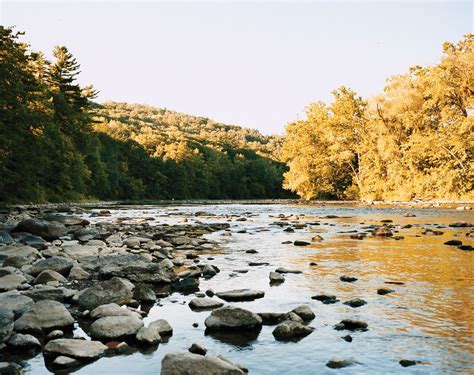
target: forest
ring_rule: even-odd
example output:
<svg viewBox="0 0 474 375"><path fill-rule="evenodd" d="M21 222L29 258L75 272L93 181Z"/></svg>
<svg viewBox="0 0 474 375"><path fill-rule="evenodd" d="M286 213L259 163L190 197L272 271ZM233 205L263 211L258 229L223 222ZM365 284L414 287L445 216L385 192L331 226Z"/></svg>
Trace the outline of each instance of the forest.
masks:
<svg viewBox="0 0 474 375"><path fill-rule="evenodd" d="M284 136L265 136L255 130L219 123L210 119L138 104L94 102L98 92L91 86L81 86L77 81L81 66L66 47L57 46L53 51L54 61L49 61L43 53L33 51L23 40L23 33L0 26L0 203L98 200L225 199L271 198L336 199L399 200L426 199L474 199L474 137L474 35L468 35L456 44L445 42L440 64L425 67L415 66L405 74L389 77L384 92L366 100L349 88L341 87L334 91L333 103L316 102L307 106L306 119L288 123Z"/></svg>
<svg viewBox="0 0 474 375"><path fill-rule="evenodd" d="M292 193L282 189L283 173L287 166L274 158L282 144L281 137L263 136L257 131L214 122L206 118L187 115L168 110L144 106L115 103L99 104L93 101L97 94L93 86L81 87L77 82L80 66L66 47L55 47L53 54L55 61L49 62L42 53L31 51L28 45L20 40L23 34L2 26L0 30L1 46L0 94L0 202L53 202L87 200L128 200L191 199L196 198L219 199L273 198L292 197Z"/></svg>
<svg viewBox="0 0 474 375"><path fill-rule="evenodd" d="M290 123L286 127L285 141L281 157L289 165L289 171L285 173L284 186L305 199L316 199L321 198L379 200L385 201L422 199L447 200L474 200L474 35L470 34L456 44L444 42L442 58L437 65L424 67L414 66L405 74L390 77L383 92L367 100L362 98L349 88L341 87L333 92L334 101L329 104L318 102L310 104L306 111L306 119Z"/></svg>

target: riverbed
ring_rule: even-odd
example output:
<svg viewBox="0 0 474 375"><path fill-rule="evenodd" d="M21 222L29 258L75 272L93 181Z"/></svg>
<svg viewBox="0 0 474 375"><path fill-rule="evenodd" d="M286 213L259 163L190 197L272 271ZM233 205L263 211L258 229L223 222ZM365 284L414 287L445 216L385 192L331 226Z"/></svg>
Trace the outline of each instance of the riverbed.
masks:
<svg viewBox="0 0 474 375"><path fill-rule="evenodd" d="M256 312L287 312L302 304L309 305L317 317L308 324L316 329L298 342L277 342L272 334L274 326L264 326L257 337L221 336L206 335L204 321L210 312L192 312L187 303L196 296L174 293L158 300L144 321L166 319L173 328L173 336L154 351L103 358L77 370L76 374L156 374L160 372L161 361L166 353L186 351L193 342L208 348L208 355L221 355L248 368L250 374L328 374L336 372L373 374L388 373L472 373L474 365L474 253L443 244L448 240L458 239L467 245L474 245L474 238L466 236L473 228L449 228L449 222L474 221L473 211L458 211L451 209L429 209L336 205L331 206L275 204L224 204L198 206L121 206L113 208L109 217L90 217L89 212L82 215L93 223L125 217L131 222L152 217L149 225L168 224L173 225L186 218L189 222L229 222L231 236L218 231L206 236L219 244L212 249L199 253L199 262L216 266L221 270L215 277L200 282L200 291L211 289L217 292L241 288L257 289L265 292L265 297L251 302L236 302L231 304ZM351 333L352 343L341 339L348 333L333 329L342 319L355 319L368 323L368 331ZM351 234L365 232L368 225L382 225L382 220L389 221L395 236L386 238L369 235L360 240L351 238ZM284 284L270 286L269 273L279 267L300 270L301 274L286 274ZM26 363L26 373L49 374L41 353ZM325 363L334 358L346 359L352 363L349 367L334 370L327 367ZM340 302L325 304L310 298L319 294L335 295ZM368 304L354 309L342 303L360 297ZM283 231L286 226L274 225L283 217L295 227L294 232ZM404 368L400 365L399 360L414 360L416 365ZM395 292L385 295L377 294L378 288L391 288ZM349 283L339 280L344 274L358 279ZM426 229L442 231L442 235L421 234ZM308 246L294 246L295 239L311 242ZM75 336L85 336L83 329L76 326ZM267 262L269 265L249 266L250 262ZM323 237L320 241L310 241L316 235Z"/></svg>

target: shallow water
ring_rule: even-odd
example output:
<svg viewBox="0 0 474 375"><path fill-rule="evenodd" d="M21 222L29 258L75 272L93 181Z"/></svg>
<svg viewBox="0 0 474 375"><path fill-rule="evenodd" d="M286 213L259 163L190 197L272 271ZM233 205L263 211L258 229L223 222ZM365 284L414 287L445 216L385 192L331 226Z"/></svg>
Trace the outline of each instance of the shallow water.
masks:
<svg viewBox="0 0 474 375"><path fill-rule="evenodd" d="M466 244L474 245L474 240L466 237L467 228L448 228L447 224L454 221L474 221L472 212L438 209L425 210L346 206L234 205L121 208L112 212L114 217L156 217L155 223L174 223L178 218L201 210L221 215L252 213L245 222L231 221L232 236L222 236L222 230L207 237L221 242L222 249L201 255L201 262L217 265L222 271L210 280L201 280L201 291L211 288L215 291L243 288L265 290L265 298L254 301L232 304L257 312L286 312L301 304L308 304L317 315L310 324L316 331L299 342L278 343L272 336L273 326L264 326L258 337L249 341L204 335L204 321L210 312L192 312L187 305L194 295L185 296L177 293L162 299L152 309L145 322L162 318L167 319L175 331L168 343L162 343L156 351L101 359L78 370L76 374L159 374L161 361L166 352L185 351L194 341L206 347L209 355L222 355L247 367L252 374L329 374L334 372L374 374L387 373L474 373L474 253L442 244L449 239L458 238ZM394 225L413 224L412 228L399 230L402 240L369 237L363 240L350 239L346 232L372 224L380 224L381 219L392 219ZM307 215L300 217L299 223L319 221L321 225L311 225L294 233L284 232L282 227L270 225L279 213ZM343 319L359 319L368 323L369 331L363 332L335 331L333 326ZM286 282L278 286L269 286L268 273L281 266L302 270L303 274L285 274ZM42 354L28 361L27 373L47 374ZM328 360L336 357L354 360L356 364L340 370L332 370L324 365ZM297 247L282 241L309 240L316 232L325 239L308 247ZM337 295L340 302L326 306L310 297L321 293ZM419 236L422 228L433 228L442 225L443 236ZM357 297L368 301L367 305L354 309L341 303ZM226 217L189 217L189 221L224 222ZM422 361L414 367L402 368L398 362L402 359ZM395 293L383 296L375 293L380 286L395 289ZM358 281L346 284L338 279L341 275L356 276ZM268 261L270 266L248 267L250 261ZM355 339L350 343L340 338L349 332ZM339 215L347 218L323 219L325 215ZM405 285L387 285L385 281L401 281ZM246 254L247 249L258 249L258 254ZM402 217L407 211L414 213L417 217ZM230 274L239 269L248 269L247 273ZM196 322L200 324L196 329L191 325ZM247 233L235 233L246 228ZM208 261L206 256L213 256L214 260ZM310 266L309 262L316 262L318 266Z"/></svg>

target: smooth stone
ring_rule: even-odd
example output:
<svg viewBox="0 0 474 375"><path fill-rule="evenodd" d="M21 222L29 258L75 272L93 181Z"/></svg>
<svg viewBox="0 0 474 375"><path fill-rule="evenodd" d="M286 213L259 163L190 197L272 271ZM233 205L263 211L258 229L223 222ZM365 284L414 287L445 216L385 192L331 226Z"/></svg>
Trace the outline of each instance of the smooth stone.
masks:
<svg viewBox="0 0 474 375"><path fill-rule="evenodd" d="M78 367L82 364L79 360L65 356L59 356L54 359L54 360L52 364L54 368L61 369L65 369L69 368Z"/></svg>
<svg viewBox="0 0 474 375"><path fill-rule="evenodd" d="M354 362L349 360L341 359L335 358L337 359L332 359L327 362L326 361L326 366L330 368L335 369L344 368L350 366L354 364Z"/></svg>
<svg viewBox="0 0 474 375"><path fill-rule="evenodd" d="M44 348L45 355L52 355L65 356L83 360L92 360L100 357L107 351L107 346L98 341L91 341L80 339L72 339L62 338L49 341Z"/></svg>
<svg viewBox="0 0 474 375"><path fill-rule="evenodd" d="M45 270L52 270L57 272L63 275L63 276L67 276L70 270L73 266L73 262L71 260L61 257L53 257L41 260L33 264L31 270L28 272L35 277Z"/></svg>
<svg viewBox="0 0 474 375"><path fill-rule="evenodd" d="M322 295L311 296L312 299L317 300L325 304L332 304L338 302L337 297L333 295L327 295L322 294Z"/></svg>
<svg viewBox="0 0 474 375"><path fill-rule="evenodd" d="M161 336L158 330L154 326L151 326L147 327L141 327L138 331L136 335L136 339L140 344L151 345L155 345L161 342Z"/></svg>
<svg viewBox="0 0 474 375"><path fill-rule="evenodd" d="M12 333L14 326L14 315L12 311L2 306L0 306L0 344L4 342L9 339L9 338Z"/></svg>
<svg viewBox="0 0 474 375"><path fill-rule="evenodd" d="M272 333L275 338L280 341L292 340L305 337L313 332L314 328L306 326L300 323L292 321L285 321L276 326Z"/></svg>
<svg viewBox="0 0 474 375"><path fill-rule="evenodd" d="M197 354L187 352L185 353L169 353L165 355L162 361L161 375L182 375L186 374L201 375L209 375L213 374L218 375L243 375L247 373L237 365L222 357L209 357Z"/></svg>
<svg viewBox="0 0 474 375"><path fill-rule="evenodd" d="M262 324L265 325L276 325L282 322L287 321L297 321L295 322L303 323L303 319L298 315L293 312L289 312L287 313L258 313L258 314L262 319Z"/></svg>
<svg viewBox="0 0 474 375"><path fill-rule="evenodd" d="M34 302L32 298L23 295L17 291L8 291L10 292L0 293L0 307L4 308L13 312L15 319L19 318Z"/></svg>
<svg viewBox="0 0 474 375"><path fill-rule="evenodd" d="M170 336L173 334L173 330L171 326L167 321L163 319L158 319L160 320L153 321L149 324L148 328L150 328L154 330L159 333L162 337L166 336Z"/></svg>
<svg viewBox="0 0 474 375"><path fill-rule="evenodd" d="M99 306L90 312L89 315L92 319L98 319L110 316L127 316L136 318L140 319L141 315L126 308L123 308L118 305L114 303L109 303L111 304L106 304Z"/></svg>
<svg viewBox="0 0 474 375"><path fill-rule="evenodd" d="M16 351L28 350L35 349L41 349L41 344L37 338L29 334L15 334L10 337L7 343L8 347Z"/></svg>
<svg viewBox="0 0 474 375"><path fill-rule="evenodd" d="M225 304L219 301L207 298L193 298L189 303L189 307L193 310L209 310L221 307Z"/></svg>
<svg viewBox="0 0 474 375"><path fill-rule="evenodd" d="M263 291L254 290L248 289L238 289L217 293L216 296L228 302L247 301L252 301L256 299L263 298L265 294Z"/></svg>
<svg viewBox="0 0 474 375"><path fill-rule="evenodd" d="M297 240L292 243L296 246L306 246L310 245L310 242L305 241L301 240Z"/></svg>
<svg viewBox="0 0 474 375"><path fill-rule="evenodd" d="M408 367L413 366L417 364L417 361L411 360L410 360L403 359L399 361L399 364L403 367Z"/></svg>
<svg viewBox="0 0 474 375"><path fill-rule="evenodd" d="M275 272L282 274L300 274L303 272L300 270L295 270L289 269L282 267L280 267L276 269Z"/></svg>
<svg viewBox="0 0 474 375"><path fill-rule="evenodd" d="M271 271L269 275L270 283L271 284L280 284L284 282L285 281L285 277L281 274L276 272Z"/></svg>
<svg viewBox="0 0 474 375"><path fill-rule="evenodd" d="M444 245L453 246L460 246L462 245L462 241L458 240L449 240L445 242L444 241Z"/></svg>
<svg viewBox="0 0 474 375"><path fill-rule="evenodd" d="M90 336L95 339L105 339L103 340L117 339L129 336L136 335L139 329L143 327L143 321L137 317L125 316L109 316L100 318L90 325Z"/></svg>
<svg viewBox="0 0 474 375"><path fill-rule="evenodd" d="M37 276L33 282L33 284L45 284L52 281L56 281L61 282L59 283L67 282L67 280L64 276L57 272L52 270L44 270Z"/></svg>
<svg viewBox="0 0 474 375"><path fill-rule="evenodd" d="M155 302L156 300L156 295L154 290L149 286L145 284L140 284L135 287L135 288L133 292L133 298L137 300L143 302Z"/></svg>
<svg viewBox="0 0 474 375"><path fill-rule="evenodd" d="M335 326L336 331L337 330L341 330L360 331L367 331L368 329L368 324L364 322L355 320L346 319L344 320L343 320Z"/></svg>
<svg viewBox="0 0 474 375"><path fill-rule="evenodd" d="M260 331L262 326L262 318L256 314L250 311L241 308L229 306L225 306L220 308L213 310L210 316L205 321L205 325L209 331Z"/></svg>
<svg viewBox="0 0 474 375"><path fill-rule="evenodd" d="M46 240L51 241L63 236L67 235L67 228L63 224L56 222L52 222L40 219L27 219L21 221L13 230L13 232L25 232L42 237Z"/></svg>
<svg viewBox="0 0 474 375"><path fill-rule="evenodd" d="M395 292L395 290L391 289L384 288L380 288L378 289L377 290L377 294L382 295L384 295Z"/></svg>
<svg viewBox="0 0 474 375"><path fill-rule="evenodd" d="M358 280L358 278L350 276L344 276L346 275L342 276L341 275L340 280L343 282L354 282Z"/></svg>
<svg viewBox="0 0 474 375"><path fill-rule="evenodd" d="M0 292L4 292L18 289L23 284L27 282L26 278L23 275L19 274L11 274L0 277Z"/></svg>
<svg viewBox="0 0 474 375"><path fill-rule="evenodd" d="M24 314L20 318L15 321L14 328L16 332L44 332L56 329L71 329L74 323L74 319L62 303L52 300L42 300L32 304Z"/></svg>

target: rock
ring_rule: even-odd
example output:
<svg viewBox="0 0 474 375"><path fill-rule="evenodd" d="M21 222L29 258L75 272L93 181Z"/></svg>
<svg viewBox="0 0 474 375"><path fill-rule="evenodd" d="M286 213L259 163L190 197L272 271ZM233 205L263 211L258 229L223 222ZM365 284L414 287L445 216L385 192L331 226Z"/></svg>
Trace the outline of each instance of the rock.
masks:
<svg viewBox="0 0 474 375"><path fill-rule="evenodd" d="M171 285L173 289L173 290L178 291L184 293L193 293L197 291L199 291L199 279L198 279L194 277L186 277Z"/></svg>
<svg viewBox="0 0 474 375"><path fill-rule="evenodd" d="M46 240L51 241L63 236L67 235L67 228L63 224L56 222L52 222L40 219L27 219L20 222L11 232L27 232L41 237Z"/></svg>
<svg viewBox="0 0 474 375"><path fill-rule="evenodd" d="M144 261L142 257L138 257L141 259L137 262L133 262L120 266L112 266L104 267L101 271L102 276L106 277L121 277L137 283L153 283L157 284L162 283L171 283L178 279L174 269L173 263L167 259L163 260L159 263L153 263Z"/></svg>
<svg viewBox="0 0 474 375"><path fill-rule="evenodd" d="M77 265L74 265L70 270L68 278L71 280L86 280L90 278L90 274L87 272L81 267Z"/></svg>
<svg viewBox="0 0 474 375"><path fill-rule="evenodd" d="M373 234L374 236L383 237L389 237L393 236L393 234L391 230L387 227L385 226L381 226L383 227L378 227L374 229Z"/></svg>
<svg viewBox="0 0 474 375"><path fill-rule="evenodd" d="M344 302L344 304L349 306L353 308L355 308L363 306L364 305L368 303L366 301L362 299L357 298L352 300Z"/></svg>
<svg viewBox="0 0 474 375"><path fill-rule="evenodd" d="M149 286L145 284L140 284L135 287L135 288L133 292L133 298L139 301L144 302L155 302L156 300L156 295L154 290Z"/></svg>
<svg viewBox="0 0 474 375"><path fill-rule="evenodd" d="M78 367L82 364L79 360L65 356L59 356L54 359L54 360L52 364L54 368L61 369L69 369L74 367Z"/></svg>
<svg viewBox="0 0 474 375"><path fill-rule="evenodd" d="M2 306L0 306L0 344L8 340L13 330L14 326L14 315L12 311Z"/></svg>
<svg viewBox="0 0 474 375"><path fill-rule="evenodd" d="M140 328L136 335L136 340L141 344L151 345L155 345L161 342L161 336L159 332L155 327L151 326L147 327L144 327Z"/></svg>
<svg viewBox="0 0 474 375"><path fill-rule="evenodd" d="M458 246L458 249L465 251L473 251L474 249L474 247L470 245L460 245L462 246Z"/></svg>
<svg viewBox="0 0 474 375"><path fill-rule="evenodd" d="M18 332L30 332L34 333L39 332L47 332L56 329L63 329L70 330L74 323L74 319L66 308L59 302L51 300L41 300L31 305L28 309L19 319L15 321L14 328Z"/></svg>
<svg viewBox="0 0 474 375"><path fill-rule="evenodd" d="M22 351L36 349L41 349L41 344L37 338L31 335L27 334L15 334L10 337L7 343L8 347L12 350L17 351Z"/></svg>
<svg viewBox="0 0 474 375"><path fill-rule="evenodd" d="M270 284L280 284L284 282L285 281L285 277L281 274L276 272L270 272L269 276L270 282Z"/></svg>
<svg viewBox="0 0 474 375"><path fill-rule="evenodd" d="M66 356L83 360L92 360L100 357L107 351L107 346L98 341L89 341L81 339L71 339L63 338L49 341L44 348L44 352L46 356Z"/></svg>
<svg viewBox="0 0 474 375"><path fill-rule="evenodd" d="M10 362L0 362L0 374L11 375L19 375L24 373L23 368L19 365L13 362L9 363Z"/></svg>
<svg viewBox="0 0 474 375"><path fill-rule="evenodd" d="M32 289L23 292L23 295L33 299L35 302L43 300L53 300L59 302L63 302L66 298L70 296L69 290L65 288L58 288L53 286L47 285L43 285L39 284ZM72 296L74 293L72 291Z"/></svg>
<svg viewBox="0 0 474 375"><path fill-rule="evenodd" d="M417 364L417 361L411 360L410 360L403 359L399 361L399 363L402 367L406 367L413 366Z"/></svg>
<svg viewBox="0 0 474 375"><path fill-rule="evenodd" d="M337 330L341 330L360 331L367 331L368 329L368 324L364 322L355 320L344 319L346 320L343 320L335 326L336 331Z"/></svg>
<svg viewBox="0 0 474 375"><path fill-rule="evenodd" d="M289 274L287 273L296 274L300 274L303 272L299 270L295 270L284 268L285 267L280 267L275 270L275 272L283 274Z"/></svg>
<svg viewBox="0 0 474 375"><path fill-rule="evenodd" d="M13 239L9 233L5 231L0 231L0 244L9 245L14 244L15 241Z"/></svg>
<svg viewBox="0 0 474 375"><path fill-rule="evenodd" d="M208 297L212 297L216 294L215 293L212 289L207 289L205 292L205 293Z"/></svg>
<svg viewBox="0 0 474 375"><path fill-rule="evenodd" d="M26 278L22 275L20 274L10 274L2 277L0 277L0 292L2 292L14 290L20 288L21 285L27 282Z"/></svg>
<svg viewBox="0 0 474 375"><path fill-rule="evenodd" d="M223 357L207 357L202 355L191 353L167 353L162 361L161 375L177 375L182 374L205 375L217 374L222 375L242 375L246 373L242 368Z"/></svg>
<svg viewBox="0 0 474 375"><path fill-rule="evenodd" d="M73 265L73 263L71 260L61 257L52 257L50 258L44 259L34 263L29 273L34 276L38 275L42 272L46 270L51 270L59 273L64 276L67 276L69 272Z"/></svg>
<svg viewBox="0 0 474 375"><path fill-rule="evenodd" d="M48 242L46 241L41 237L29 234L24 234L19 241L23 244L37 249L39 250L43 250L47 248L48 246Z"/></svg>
<svg viewBox="0 0 474 375"><path fill-rule="evenodd" d="M343 282L354 282L358 280L356 277L349 276L343 275L345 276L341 276L340 279Z"/></svg>
<svg viewBox="0 0 474 375"><path fill-rule="evenodd" d="M90 312L89 316L93 319L97 319L110 316L125 316L132 317L140 319L141 317L139 313L130 310L126 308L121 307L115 303L109 303L111 304L106 304L99 306Z"/></svg>
<svg viewBox="0 0 474 375"><path fill-rule="evenodd" d="M108 316L96 320L90 327L90 336L95 339L110 340L114 340L129 336L136 335L137 333L143 325L143 321L137 317L127 316Z"/></svg>
<svg viewBox="0 0 474 375"><path fill-rule="evenodd" d="M260 331L262 326L262 318L256 314L247 310L235 307L225 306L212 311L211 315L205 320L205 325L209 331L237 331L241 332L248 331Z"/></svg>
<svg viewBox="0 0 474 375"><path fill-rule="evenodd" d="M210 310L218 308L223 306L224 304L222 302L208 298L193 298L189 303L189 307L193 310Z"/></svg>
<svg viewBox="0 0 474 375"><path fill-rule="evenodd" d="M310 239L312 240L310 241L315 242L319 242L324 240L324 238L323 237L319 235L316 235Z"/></svg>
<svg viewBox="0 0 474 375"><path fill-rule="evenodd" d="M292 312L296 314L300 317L305 321L309 321L314 319L315 318L315 314L314 313L309 306L305 305L300 305L292 310Z"/></svg>
<svg viewBox="0 0 474 375"><path fill-rule="evenodd" d="M458 228L467 227L472 227L473 225L473 224L468 222L462 221L464 222L454 222L449 224L449 227L454 227Z"/></svg>
<svg viewBox="0 0 474 375"><path fill-rule="evenodd" d="M249 262L248 265L252 267L265 266L267 266L271 263L265 262Z"/></svg>
<svg viewBox="0 0 474 375"><path fill-rule="evenodd" d="M460 246L462 245L462 241L458 240L449 240L445 242L444 241L444 245L453 246Z"/></svg>
<svg viewBox="0 0 474 375"><path fill-rule="evenodd" d="M395 290L386 288L381 288L377 289L377 294L382 295L384 295L395 292Z"/></svg>
<svg viewBox="0 0 474 375"><path fill-rule="evenodd" d="M246 289L238 289L217 293L216 296L228 302L247 301L252 301L256 299L263 298L265 294L263 291L254 290Z"/></svg>
<svg viewBox="0 0 474 375"><path fill-rule="evenodd" d="M63 276L57 272L52 270L45 270L40 273L35 279L33 283L34 284L45 284L52 281L65 282L67 282L67 279Z"/></svg>
<svg viewBox="0 0 474 375"><path fill-rule="evenodd" d="M34 260L39 259L41 255L38 250L30 246L25 246L12 245L8 246L0 246L0 262L1 262L8 258L12 256L21 256L30 259Z"/></svg>
<svg viewBox="0 0 474 375"><path fill-rule="evenodd" d="M341 338L343 339L347 342L352 342L353 340L352 336L348 335L344 336Z"/></svg>
<svg viewBox="0 0 474 375"><path fill-rule="evenodd" d="M101 305L111 303L115 303L119 305L125 304L131 300L133 296L129 283L117 277L115 277L109 280L100 282L87 289L79 296L78 301L79 306L84 309L93 309Z"/></svg>
<svg viewBox="0 0 474 375"><path fill-rule="evenodd" d="M254 249L251 249L244 251L248 254L257 254L258 252L258 251Z"/></svg>
<svg viewBox="0 0 474 375"><path fill-rule="evenodd" d="M12 311L16 320L19 317L34 303L33 299L23 295L17 291L8 291L10 292L0 293L0 307Z"/></svg>
<svg viewBox="0 0 474 375"><path fill-rule="evenodd" d="M48 340L52 340L60 338L64 336L64 332L60 330L54 330L49 333L48 332L47 338Z"/></svg>
<svg viewBox="0 0 474 375"><path fill-rule="evenodd" d="M207 349L204 347L194 342L188 350L191 354L192 353L200 355L205 356L207 352Z"/></svg>
<svg viewBox="0 0 474 375"><path fill-rule="evenodd" d="M66 256L71 259L77 260L87 256L93 256L97 257L102 249L102 248L95 246L84 245L76 244L72 244L62 247L63 252Z"/></svg>
<svg viewBox="0 0 474 375"><path fill-rule="evenodd" d="M31 259L23 256L11 256L7 258L6 258L3 263L3 267L12 267L20 269L21 268L26 265L32 264L34 260Z"/></svg>
<svg viewBox="0 0 474 375"><path fill-rule="evenodd" d="M216 275L216 274L221 271L215 266L209 265L205 265L202 269L202 275L207 279L208 279Z"/></svg>
<svg viewBox="0 0 474 375"><path fill-rule="evenodd" d="M170 336L173 334L173 330L169 323L165 320L164 319L160 319L155 321L154 321L149 324L148 328L152 329L159 333L161 337Z"/></svg>
<svg viewBox="0 0 474 375"><path fill-rule="evenodd" d="M275 338L280 341L292 340L305 337L313 332L314 328L306 326L300 323L292 321L284 321L275 328L272 333Z"/></svg>
<svg viewBox="0 0 474 375"><path fill-rule="evenodd" d="M317 300L325 304L332 304L338 302L337 298L333 295L328 295L322 294L320 295L312 296L311 298L315 300Z"/></svg>
<svg viewBox="0 0 474 375"><path fill-rule="evenodd" d="M62 215L53 214L45 216L44 215L43 219L54 222L57 222L65 225L66 226L86 226L90 224L88 220L80 218L80 217L69 215Z"/></svg>
<svg viewBox="0 0 474 375"><path fill-rule="evenodd" d="M295 321L301 323L303 323L303 319L298 315L293 312L288 312L290 313L258 313L258 314L262 319L262 324L265 325L275 325L285 321Z"/></svg>
<svg viewBox="0 0 474 375"><path fill-rule="evenodd" d="M310 245L310 242L305 241L301 240L297 240L292 243L296 246L306 246Z"/></svg>
<svg viewBox="0 0 474 375"><path fill-rule="evenodd" d="M334 369L344 368L350 366L354 364L354 362L350 360L340 359L336 358L328 361L326 364L327 367Z"/></svg>

